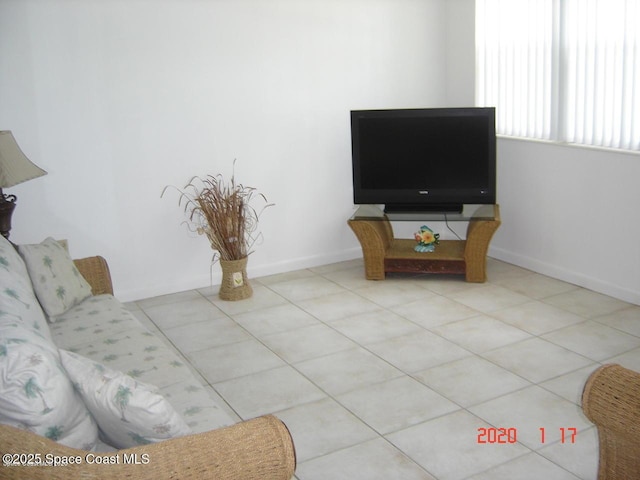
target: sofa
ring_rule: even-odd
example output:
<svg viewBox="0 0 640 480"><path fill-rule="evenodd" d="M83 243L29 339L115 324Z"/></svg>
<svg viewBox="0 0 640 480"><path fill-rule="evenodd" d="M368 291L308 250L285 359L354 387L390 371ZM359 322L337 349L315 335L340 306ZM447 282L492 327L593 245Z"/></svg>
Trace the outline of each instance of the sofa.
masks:
<svg viewBox="0 0 640 480"><path fill-rule="evenodd" d="M280 420L270 415L238 423L210 395L191 370L171 348L149 330L114 297L108 265L101 256L72 261L64 243L49 238L38 244L17 246L0 236L0 451L3 455L0 478L101 478L143 478L290 479L296 468L295 448L288 429Z"/></svg>

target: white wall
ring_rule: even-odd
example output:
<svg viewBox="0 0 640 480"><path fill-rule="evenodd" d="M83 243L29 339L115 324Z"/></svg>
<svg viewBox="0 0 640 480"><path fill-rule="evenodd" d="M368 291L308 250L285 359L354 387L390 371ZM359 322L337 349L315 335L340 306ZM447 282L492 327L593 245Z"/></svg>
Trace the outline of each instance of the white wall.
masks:
<svg viewBox="0 0 640 480"><path fill-rule="evenodd" d="M491 256L640 305L640 222L640 155L499 137L497 157L498 201L501 207L502 224L495 235L490 248ZM474 89L475 61L475 0L449 0L447 4L447 102L453 106L474 102L468 96ZM454 225L459 232L461 226Z"/></svg>
<svg viewBox="0 0 640 480"><path fill-rule="evenodd" d="M445 104L445 0L123 0L49 0L0 0L0 129L11 129L26 154L50 174L7 190L19 196L11 238L17 243L39 242L46 236L69 239L73 257L101 254L109 260L118 297L126 300L208 285L210 250L204 238L191 238L179 223L184 219L175 195L159 199L164 185L182 186L192 175L229 174L235 157L237 179L262 191L276 206L266 211L261 223L265 241L250 258L249 275L255 276L360 256L359 246L345 222L352 212L349 109L435 106Z"/></svg>
<svg viewBox="0 0 640 480"><path fill-rule="evenodd" d="M249 275L261 275L360 256L359 246L345 222L352 212L348 110L355 109L473 104L474 65L473 0L153 0L70 1L0 0L0 129L12 130L26 154L50 175L7 190L19 196L11 239L18 243L39 242L47 235L69 239L74 257L100 253L109 260L118 296L126 300L208 285L210 251L204 238L191 238L180 225L183 218L175 197L159 198L165 184L181 185L194 174L230 173L233 159L238 158L236 173L240 181L258 188L277 204L263 216L264 242L251 257ZM640 304L640 226L638 222L640 163L638 156L499 138L498 163L498 194L503 222L492 243L492 256Z"/></svg>
<svg viewBox="0 0 640 480"><path fill-rule="evenodd" d="M446 0L446 62L445 66L446 76L446 93L447 105L453 107L475 106L475 0Z"/></svg>
<svg viewBox="0 0 640 480"><path fill-rule="evenodd" d="M640 305L640 223L638 223L640 202L640 155L514 139L500 138L498 142L498 200L500 204L503 223L494 238L490 252L492 256Z"/></svg>

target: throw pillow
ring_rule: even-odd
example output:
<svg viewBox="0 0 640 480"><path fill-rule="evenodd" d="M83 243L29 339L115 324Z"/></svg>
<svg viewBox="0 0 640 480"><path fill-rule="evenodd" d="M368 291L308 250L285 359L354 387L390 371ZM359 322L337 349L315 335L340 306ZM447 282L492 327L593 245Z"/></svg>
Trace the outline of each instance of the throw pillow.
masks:
<svg viewBox="0 0 640 480"><path fill-rule="evenodd" d="M4 323L0 325L0 407L0 423L11 425L49 438L70 447L87 450L94 448L98 438L98 430L95 422L61 366L58 350L35 331L20 325Z"/></svg>
<svg viewBox="0 0 640 480"><path fill-rule="evenodd" d="M11 323L23 325L36 331L51 341L51 333L43 312L34 293L32 283L23 260L18 253L16 249L7 239L0 235L0 323Z"/></svg>
<svg viewBox="0 0 640 480"><path fill-rule="evenodd" d="M139 382L127 375L81 356L64 350L59 350L63 365L76 388L80 393L86 405L98 423L101 439L110 445L119 449L152 443L188 434L192 431L169 402L158 392L156 387Z"/></svg>
<svg viewBox="0 0 640 480"><path fill-rule="evenodd" d="M18 246L19 251L24 260L31 278L36 295L46 314L50 317L60 315L92 294L90 285L80 273L66 250L54 239L49 237L39 244Z"/></svg>

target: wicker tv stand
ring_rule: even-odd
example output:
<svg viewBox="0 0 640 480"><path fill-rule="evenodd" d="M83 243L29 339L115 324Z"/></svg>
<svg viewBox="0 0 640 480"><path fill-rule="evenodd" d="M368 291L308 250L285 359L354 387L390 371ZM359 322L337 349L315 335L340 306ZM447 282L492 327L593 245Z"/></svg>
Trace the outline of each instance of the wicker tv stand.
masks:
<svg viewBox="0 0 640 480"><path fill-rule="evenodd" d="M486 281L486 256L491 238L501 223L499 205L485 205L475 209L466 217L464 213L456 218L449 218L450 221L468 221L466 240L441 240L432 253L421 253L414 251L416 240L394 238L393 228L388 216L375 207L360 208L348 222L359 241L363 251L366 278L370 280L384 280L386 272L433 273L464 274L467 282L477 282L481 283ZM438 220L444 220L443 216Z"/></svg>

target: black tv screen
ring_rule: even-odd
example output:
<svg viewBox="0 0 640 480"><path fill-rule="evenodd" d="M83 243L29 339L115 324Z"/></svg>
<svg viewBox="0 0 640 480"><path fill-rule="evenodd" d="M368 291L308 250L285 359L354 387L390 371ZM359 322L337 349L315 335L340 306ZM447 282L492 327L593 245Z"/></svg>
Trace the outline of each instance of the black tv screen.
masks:
<svg viewBox="0 0 640 480"><path fill-rule="evenodd" d="M461 211L463 204L494 204L496 200L496 157L495 108L464 108L410 109L388 110L358 110L351 113L354 204L384 204L387 211Z"/></svg>

